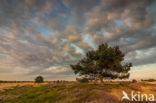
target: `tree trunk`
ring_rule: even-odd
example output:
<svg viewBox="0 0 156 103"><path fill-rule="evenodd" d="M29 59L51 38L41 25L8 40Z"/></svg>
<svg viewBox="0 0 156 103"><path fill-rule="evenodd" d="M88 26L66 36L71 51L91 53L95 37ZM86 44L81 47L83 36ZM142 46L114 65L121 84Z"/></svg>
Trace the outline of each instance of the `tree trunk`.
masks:
<svg viewBox="0 0 156 103"><path fill-rule="evenodd" d="M103 77L101 73L99 76L99 78L101 83L103 83Z"/></svg>

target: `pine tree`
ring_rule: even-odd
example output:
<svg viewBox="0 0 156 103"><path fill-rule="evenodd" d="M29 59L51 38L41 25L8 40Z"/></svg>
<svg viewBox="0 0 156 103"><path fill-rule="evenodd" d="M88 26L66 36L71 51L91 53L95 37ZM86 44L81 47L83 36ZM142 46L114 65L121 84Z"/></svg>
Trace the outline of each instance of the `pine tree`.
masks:
<svg viewBox="0 0 156 103"><path fill-rule="evenodd" d="M104 78L107 79L124 79L129 77L129 71L132 65L132 63L124 63L123 61L125 56L119 48L119 46L110 47L107 43L99 45L99 46L97 50L92 50L87 52L85 57L78 62L77 64L71 65L70 65L73 71L74 69L74 73L89 79L90 80L97 80L97 79L101 81L102 83Z"/></svg>

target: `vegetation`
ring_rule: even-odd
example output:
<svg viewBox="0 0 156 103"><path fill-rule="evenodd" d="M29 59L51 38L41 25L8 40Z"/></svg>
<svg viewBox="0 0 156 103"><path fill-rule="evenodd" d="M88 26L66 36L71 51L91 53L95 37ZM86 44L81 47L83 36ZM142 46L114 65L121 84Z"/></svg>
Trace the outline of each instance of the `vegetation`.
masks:
<svg viewBox="0 0 156 103"><path fill-rule="evenodd" d="M88 83L90 81L86 78L76 78L77 81L81 83Z"/></svg>
<svg viewBox="0 0 156 103"><path fill-rule="evenodd" d="M143 80L143 79L140 81L145 81L152 82L156 81L156 79L149 79Z"/></svg>
<svg viewBox="0 0 156 103"><path fill-rule="evenodd" d="M130 68L132 65L132 63L127 63L123 62L124 58L124 53L120 50L118 46L112 47L108 46L105 42L105 44L100 44L97 50L93 50L86 53L86 56L77 63L78 64L71 65L72 70L74 70L75 74L79 74L79 76L83 76L84 77L89 79L87 80L101 80L99 81L103 82L103 78L108 79L124 79L129 77L129 72Z"/></svg>
<svg viewBox="0 0 156 103"><path fill-rule="evenodd" d="M134 79L133 78L132 83L136 83L138 81Z"/></svg>
<svg viewBox="0 0 156 103"><path fill-rule="evenodd" d="M44 80L42 76L37 76L35 79L36 84L37 83L41 83L45 81Z"/></svg>
<svg viewBox="0 0 156 103"><path fill-rule="evenodd" d="M6 101L3 103L120 103L121 101L121 97L123 96L122 92L123 90L129 93L133 90L134 92L143 91L141 92L149 91L149 93L156 94L156 88L155 84L150 84L146 85L146 82L138 83L125 82L127 81L123 82L106 82L102 84L87 83L67 82L52 83L41 85L42 83L41 84L37 84L38 86L34 83L35 86L31 85L19 86L13 87L9 89L4 89L4 91L0 92L0 100L2 101ZM130 103L129 101L127 102L121 102L124 103Z"/></svg>

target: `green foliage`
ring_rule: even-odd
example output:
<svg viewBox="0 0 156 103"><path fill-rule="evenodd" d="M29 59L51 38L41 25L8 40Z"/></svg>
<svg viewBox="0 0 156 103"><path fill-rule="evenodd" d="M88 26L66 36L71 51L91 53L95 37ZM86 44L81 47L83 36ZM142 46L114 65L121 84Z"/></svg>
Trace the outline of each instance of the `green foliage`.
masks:
<svg viewBox="0 0 156 103"><path fill-rule="evenodd" d="M35 79L36 84L37 83L41 83L45 81L44 80L42 76L37 76Z"/></svg>
<svg viewBox="0 0 156 103"><path fill-rule="evenodd" d="M103 79L103 78L114 79L124 79L129 77L129 73L127 72L131 69L129 68L133 65L130 63L125 63L123 62L124 58L124 53L120 50L118 46L113 47L109 47L106 43L99 45L99 46L97 50L88 51L86 54L87 55L76 64L72 65L70 65L73 70L74 70L75 74L79 74L79 76L84 76L88 78L88 79L95 80L100 79L102 83Z"/></svg>

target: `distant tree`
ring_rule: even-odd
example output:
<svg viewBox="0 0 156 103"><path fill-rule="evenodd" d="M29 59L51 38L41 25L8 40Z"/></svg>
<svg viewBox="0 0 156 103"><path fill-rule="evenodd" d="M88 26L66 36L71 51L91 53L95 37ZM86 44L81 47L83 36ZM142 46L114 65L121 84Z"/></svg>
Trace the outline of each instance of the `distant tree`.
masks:
<svg viewBox="0 0 156 103"><path fill-rule="evenodd" d="M99 45L99 46L97 50L92 50L87 52L85 57L78 62L77 64L71 65L70 65L73 71L74 69L74 73L89 79L90 80L97 80L97 79L101 81L102 83L104 78L107 79L123 79L128 78L130 74L128 73L132 64L133 63L127 63L123 62L125 54L119 49L119 46L111 47L109 47L107 43Z"/></svg>
<svg viewBox="0 0 156 103"><path fill-rule="evenodd" d="M134 79L133 78L132 83L136 83L137 81L138 80Z"/></svg>
<svg viewBox="0 0 156 103"><path fill-rule="evenodd" d="M141 81L145 81L152 82L156 81L156 79L141 79Z"/></svg>
<svg viewBox="0 0 156 103"><path fill-rule="evenodd" d="M36 84L37 83L41 83L44 82L44 78L41 76L37 76L35 79Z"/></svg>
<svg viewBox="0 0 156 103"><path fill-rule="evenodd" d="M81 83L88 83L90 81L86 78L84 77L82 78L76 78L77 81Z"/></svg>

